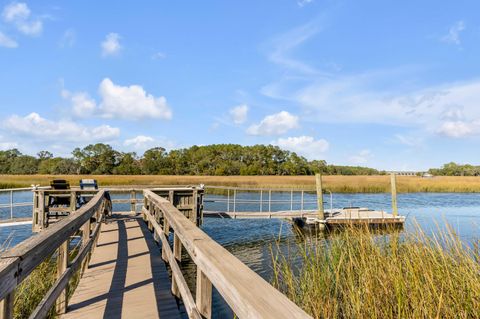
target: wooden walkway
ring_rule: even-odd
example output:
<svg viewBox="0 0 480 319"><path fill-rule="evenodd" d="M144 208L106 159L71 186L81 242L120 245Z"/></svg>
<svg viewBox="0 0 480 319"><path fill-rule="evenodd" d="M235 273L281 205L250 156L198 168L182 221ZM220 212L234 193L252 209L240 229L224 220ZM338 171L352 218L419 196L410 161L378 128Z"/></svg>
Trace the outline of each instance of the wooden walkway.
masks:
<svg viewBox="0 0 480 319"><path fill-rule="evenodd" d="M118 213L107 219L106 223L102 224L98 241L89 263L89 267L85 272L72 298L69 302L68 312L61 318L181 318L175 299L170 292L171 284L165 264L161 258L159 248L154 241L151 233L142 219L131 213Z"/></svg>

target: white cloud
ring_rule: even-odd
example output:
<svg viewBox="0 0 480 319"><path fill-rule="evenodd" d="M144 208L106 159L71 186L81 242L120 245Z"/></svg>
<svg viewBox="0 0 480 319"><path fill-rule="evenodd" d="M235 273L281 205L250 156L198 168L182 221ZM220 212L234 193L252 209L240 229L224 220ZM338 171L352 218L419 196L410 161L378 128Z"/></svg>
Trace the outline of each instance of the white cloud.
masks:
<svg viewBox="0 0 480 319"><path fill-rule="evenodd" d="M267 116L258 124L251 125L247 130L247 133L251 135L280 135L285 133L291 129L297 128L299 123L298 117L289 113L290 112L282 111L281 112Z"/></svg>
<svg viewBox="0 0 480 319"><path fill-rule="evenodd" d="M247 119L249 107L245 104L241 104L243 105L239 105L231 109L230 112L229 112L232 119L235 124L243 124Z"/></svg>
<svg viewBox="0 0 480 319"><path fill-rule="evenodd" d="M26 3L16 2L12 2L4 7L2 15L4 21L13 24L17 29L17 30L26 35L33 36L38 35L42 32L43 28L43 22L39 19L31 17L31 11Z"/></svg>
<svg viewBox="0 0 480 319"><path fill-rule="evenodd" d="M442 41L448 43L458 45L462 44L461 43L460 35L462 31L464 31L466 28L464 21L459 21L454 24L454 25L450 27L448 34L447 34L441 38Z"/></svg>
<svg viewBox="0 0 480 319"><path fill-rule="evenodd" d="M329 148L329 143L325 139L321 139L315 140L315 138L310 136L300 136L298 137L279 138L277 141L272 142L273 145L278 145L280 148L292 151L306 157L311 160L315 159L319 159Z"/></svg>
<svg viewBox="0 0 480 319"><path fill-rule="evenodd" d="M4 128L8 129L10 133L21 136L32 138L41 141L81 142L94 142L109 141L116 138L120 135L120 129L112 127L108 125L102 125L95 127L84 126L68 120L53 121L43 118L37 113L31 113L23 117L17 115L13 115L6 119L3 124Z"/></svg>
<svg viewBox="0 0 480 319"><path fill-rule="evenodd" d="M437 133L449 137L456 138L460 138L474 135L478 135L480 132L480 121L467 122L458 120L456 121L446 121L437 129Z"/></svg>
<svg viewBox="0 0 480 319"><path fill-rule="evenodd" d="M73 47L75 43L76 39L76 34L74 30L72 29L67 29L62 36L61 40L60 38L59 46L63 48L66 47Z"/></svg>
<svg viewBox="0 0 480 319"><path fill-rule="evenodd" d="M149 136L140 135L133 138L125 140L124 143L125 146L130 146L136 149L140 149L144 150L153 145L154 140L155 139Z"/></svg>
<svg viewBox="0 0 480 319"><path fill-rule="evenodd" d="M313 0L298 0L297 2L298 6L302 7L309 4L313 2Z"/></svg>
<svg viewBox="0 0 480 319"><path fill-rule="evenodd" d="M108 118L140 119L145 118L172 119L172 112L167 103L166 98L162 96L156 97L147 93L140 85L122 86L114 84L109 78L105 78L100 84L99 91L102 101L100 105L100 111Z"/></svg>
<svg viewBox="0 0 480 319"><path fill-rule="evenodd" d="M366 164L373 155L372 154L370 150L366 149L362 150L359 153L352 156L349 159L350 162L357 165L362 164Z"/></svg>
<svg viewBox="0 0 480 319"><path fill-rule="evenodd" d="M122 48L120 41L121 38L119 34L115 33L109 33L101 44L102 52L102 56L106 57L107 56L117 55L120 51Z"/></svg>
<svg viewBox="0 0 480 319"><path fill-rule="evenodd" d="M71 99L72 103L72 109L75 115L79 117L88 117L93 115L96 109L96 104L95 100L91 99L87 93L81 92L82 93L77 93L72 95Z"/></svg>
<svg viewBox="0 0 480 319"><path fill-rule="evenodd" d="M1 47L12 48L16 48L18 47L18 43L14 40L9 37L5 34L1 32L0 33L0 45Z"/></svg>

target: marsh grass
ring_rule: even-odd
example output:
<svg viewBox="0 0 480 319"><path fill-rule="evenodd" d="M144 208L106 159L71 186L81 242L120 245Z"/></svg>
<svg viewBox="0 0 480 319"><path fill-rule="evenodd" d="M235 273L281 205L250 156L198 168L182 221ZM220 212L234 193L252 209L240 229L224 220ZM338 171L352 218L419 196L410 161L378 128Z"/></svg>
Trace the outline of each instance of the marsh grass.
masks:
<svg viewBox="0 0 480 319"><path fill-rule="evenodd" d="M138 185L197 185L202 183L208 185L254 188L282 188L287 190L296 189L315 189L315 176L180 176L158 175L31 175L0 175L0 188L28 187L32 184L48 185L52 179L67 179L71 185L78 185L80 178L96 178L101 186L123 185L127 186ZM446 176L432 178L428 179L414 176L397 176L397 190L404 193L413 192L480 192L480 177L468 177ZM336 193L381 193L390 192L390 176L346 176L332 175L323 177L324 188Z"/></svg>
<svg viewBox="0 0 480 319"><path fill-rule="evenodd" d="M14 311L14 318L19 319L28 318L33 311L56 281L56 255L55 255L48 258L35 268L32 272L17 288L15 292ZM68 299L72 296L74 291L78 284L80 277L80 272L77 271L69 282ZM78 253L78 245L69 253L69 260L72 261ZM49 312L47 318L57 318L58 316L55 311L55 306Z"/></svg>
<svg viewBox="0 0 480 319"><path fill-rule="evenodd" d="M396 232L386 235L373 234L370 230L349 228L332 235L326 240L307 239L281 254L278 249L272 250L274 285L292 300L315 318L480 318L480 257L477 243L471 247L464 244L450 228L440 231L435 235L428 235L417 226L414 232L403 234Z"/></svg>

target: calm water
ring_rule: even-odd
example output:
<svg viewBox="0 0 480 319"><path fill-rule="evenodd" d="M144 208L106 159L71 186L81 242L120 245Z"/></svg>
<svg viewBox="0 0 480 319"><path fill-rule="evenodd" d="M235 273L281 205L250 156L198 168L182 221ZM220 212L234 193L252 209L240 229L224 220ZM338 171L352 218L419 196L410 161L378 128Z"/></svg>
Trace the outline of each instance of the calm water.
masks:
<svg viewBox="0 0 480 319"><path fill-rule="evenodd" d="M205 232L269 282L271 278L270 246L280 237L280 249L286 249L290 242L296 240L290 224L286 221L276 220L241 220L206 218L202 227ZM412 221L416 220L426 231L434 231L448 222L464 240L470 241L474 238L480 238L480 194L446 193L439 194L425 193L399 194L398 201L400 214L408 216L405 230L409 231L412 227ZM389 211L391 203L390 194L333 194L333 206L337 208L353 205ZM0 244L11 236L11 246L31 236L31 225L10 227L0 227ZM214 318L232 318L231 311L217 292L214 292L213 304ZM195 267L186 257L182 264L182 268L189 284L194 285ZM240 204L236 202L236 211L259 211L259 204ZM213 203L206 201L205 210L226 210L227 203ZM305 194L305 209L315 209L315 194ZM23 192L15 194L14 201L19 202L31 201L31 192ZM31 207L15 209L15 217L31 216ZM237 199L259 199L259 195L255 193L240 193ZM290 192L272 194L272 200L290 199ZM289 210L291 204L272 204L271 210ZM10 214L10 209L0 209L0 218L7 218ZM0 193L0 203L9 203L9 195ZM129 205L115 204L114 210L129 210ZM217 195L209 195L207 199L226 199L226 197ZM330 207L329 196L325 195L325 207ZM294 192L294 200L300 200L300 195ZM268 211L268 203L262 206L264 211ZM294 209L300 209L300 204L296 203Z"/></svg>

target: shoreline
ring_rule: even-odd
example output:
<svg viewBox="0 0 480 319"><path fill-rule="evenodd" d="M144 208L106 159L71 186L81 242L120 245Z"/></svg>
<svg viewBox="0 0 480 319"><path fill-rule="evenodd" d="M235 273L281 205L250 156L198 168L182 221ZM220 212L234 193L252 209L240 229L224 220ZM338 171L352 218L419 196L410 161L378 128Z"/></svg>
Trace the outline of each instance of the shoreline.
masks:
<svg viewBox="0 0 480 319"><path fill-rule="evenodd" d="M192 176L152 175L0 175L0 189L24 187L29 187L33 184L46 185L53 179L67 179L71 185L78 185L80 178L96 178L100 186L135 185L180 185L203 184L213 186L223 186L253 188L275 188L289 190L294 189L315 189L315 176ZM430 178L425 178L414 176L397 176L397 192L405 193L480 193L480 177L442 176ZM324 189L337 193L390 193L390 175L358 175L354 176L338 175L323 175Z"/></svg>

